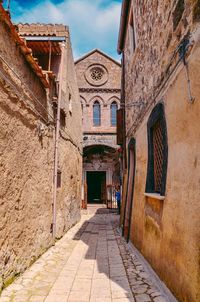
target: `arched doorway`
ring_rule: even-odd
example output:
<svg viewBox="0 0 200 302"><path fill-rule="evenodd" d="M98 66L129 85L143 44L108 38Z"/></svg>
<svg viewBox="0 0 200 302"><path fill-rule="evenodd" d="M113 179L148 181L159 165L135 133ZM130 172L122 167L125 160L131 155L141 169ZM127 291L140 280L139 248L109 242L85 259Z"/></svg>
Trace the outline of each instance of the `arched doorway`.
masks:
<svg viewBox="0 0 200 302"><path fill-rule="evenodd" d="M83 194L84 198L86 199L85 202L90 203L99 203L101 204L106 203L107 186L112 185L119 184L119 166L118 153L116 149L112 147L104 145L91 145L84 147L83 153L83 169L84 189L84 193L87 189L87 194Z"/></svg>

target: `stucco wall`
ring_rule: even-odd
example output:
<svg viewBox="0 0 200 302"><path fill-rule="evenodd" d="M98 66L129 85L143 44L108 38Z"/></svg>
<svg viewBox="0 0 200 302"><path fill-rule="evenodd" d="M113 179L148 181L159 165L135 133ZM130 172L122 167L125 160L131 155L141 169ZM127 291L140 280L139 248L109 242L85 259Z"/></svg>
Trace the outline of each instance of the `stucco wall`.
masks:
<svg viewBox="0 0 200 302"><path fill-rule="evenodd" d="M136 166L130 239L144 255L156 271L177 297L179 301L196 302L200 300L199 240L200 218L199 210L200 182L200 167L199 163L200 137L199 123L200 115L200 88L199 84L200 70L200 35L197 12L198 1L185 1L185 8L176 29L173 28L173 19L175 15L175 1L159 2L145 1L141 4L135 5L133 10L135 18L136 44L135 52L131 54L129 38L127 33L125 44L125 89L126 111L127 145L132 136L136 139ZM151 112L157 102L164 102L168 142L168 160L167 179L165 199L162 201L144 196L146 183L148 156L147 121ZM179 57L175 52L182 38L186 35L190 31L192 44L189 48L187 56L192 95L196 98L193 104L189 102L187 81L185 68L182 62L178 62ZM173 69L176 63L178 68Z"/></svg>
<svg viewBox="0 0 200 302"><path fill-rule="evenodd" d="M200 132L199 128L200 110L199 101L200 89L196 76L199 72L200 60L199 62L200 49L196 49L189 61L191 73L192 90L196 100L192 105L188 103L187 87L183 84L185 81L185 74L183 69L163 97L165 108L168 138L168 146L169 150L167 175L166 196L164 201L153 200L144 196L145 190L148 156L147 133L147 116L143 121L140 128L135 132L136 144L136 173L133 203L131 233L131 239L147 258L166 283L180 299L180 301L198 301L199 289L199 232L200 226L199 207L200 185L199 187L200 175L199 153L200 147ZM153 214L158 214L160 218L160 224L156 220ZM149 214L148 207L148 203L155 213Z"/></svg>
<svg viewBox="0 0 200 302"><path fill-rule="evenodd" d="M1 54L22 78L20 82L9 67L4 64L0 63L0 71L4 74L5 78L0 77L0 176L0 218L0 287L22 271L53 243L51 230L52 218L52 200L54 153L54 129L53 124L45 123L42 117L46 117L47 112L44 108L36 112L35 101L21 83L26 84L33 92L41 103L47 107L47 99L45 91L41 83L20 54L16 45L2 21L1 24L0 41L3 41L1 50ZM69 90L73 96L72 103L72 115L67 110L66 127L61 132L62 136L59 141L59 166L62 172L62 186L58 189L57 206L57 237L61 236L74 224L80 219L80 212L82 161L81 154L82 144L81 108L70 43L68 41L65 51L65 67L66 75L64 80L63 92ZM67 94L65 92L65 104L69 102ZM38 125L42 125L42 131L38 131Z"/></svg>

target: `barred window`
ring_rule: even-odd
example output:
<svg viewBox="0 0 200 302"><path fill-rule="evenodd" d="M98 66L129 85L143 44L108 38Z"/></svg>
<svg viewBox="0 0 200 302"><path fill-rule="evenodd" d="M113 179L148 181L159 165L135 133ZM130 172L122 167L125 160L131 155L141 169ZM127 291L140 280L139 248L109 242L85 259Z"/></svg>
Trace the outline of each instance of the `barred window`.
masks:
<svg viewBox="0 0 200 302"><path fill-rule="evenodd" d="M164 148L163 141L162 125L161 120L158 120L154 126L153 127L152 136L153 134L153 148L154 168L154 186L155 192L160 193L161 191L162 174L163 160L163 152Z"/></svg>
<svg viewBox="0 0 200 302"><path fill-rule="evenodd" d="M101 122L101 109L100 105L98 101L95 101L93 107L93 125L96 126L100 126Z"/></svg>
<svg viewBox="0 0 200 302"><path fill-rule="evenodd" d="M111 126L116 126L117 112L118 107L116 102L114 102L116 101L112 102L110 109L111 117Z"/></svg>
<svg viewBox="0 0 200 302"><path fill-rule="evenodd" d="M162 103L159 103L153 110L149 118L147 127L148 135L148 166L146 186L146 193L159 193L160 195L164 195L166 186L167 166L168 154L167 137L167 133L165 117L164 112L164 107Z"/></svg>

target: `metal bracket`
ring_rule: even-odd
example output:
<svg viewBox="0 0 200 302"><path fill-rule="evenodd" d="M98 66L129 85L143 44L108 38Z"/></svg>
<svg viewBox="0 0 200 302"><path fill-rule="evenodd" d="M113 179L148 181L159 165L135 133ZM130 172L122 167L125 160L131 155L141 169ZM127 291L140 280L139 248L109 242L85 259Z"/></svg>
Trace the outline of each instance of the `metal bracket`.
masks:
<svg viewBox="0 0 200 302"><path fill-rule="evenodd" d="M190 47L190 42L189 38L185 38L180 45L179 50L179 56L182 61L184 65L186 77L188 89L188 94L189 102L192 103L195 101L195 98L192 96L191 85L189 74L188 64L186 60L186 55L189 45Z"/></svg>

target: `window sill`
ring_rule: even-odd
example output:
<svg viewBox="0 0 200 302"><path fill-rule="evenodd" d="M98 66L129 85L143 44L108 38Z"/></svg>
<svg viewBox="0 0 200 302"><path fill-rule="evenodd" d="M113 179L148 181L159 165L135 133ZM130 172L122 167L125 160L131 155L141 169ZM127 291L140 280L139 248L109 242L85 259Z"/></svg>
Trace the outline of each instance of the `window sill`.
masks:
<svg viewBox="0 0 200 302"><path fill-rule="evenodd" d="M157 193L144 193L145 196L148 197L155 199L162 200L166 199L165 198L165 196L163 196Z"/></svg>

